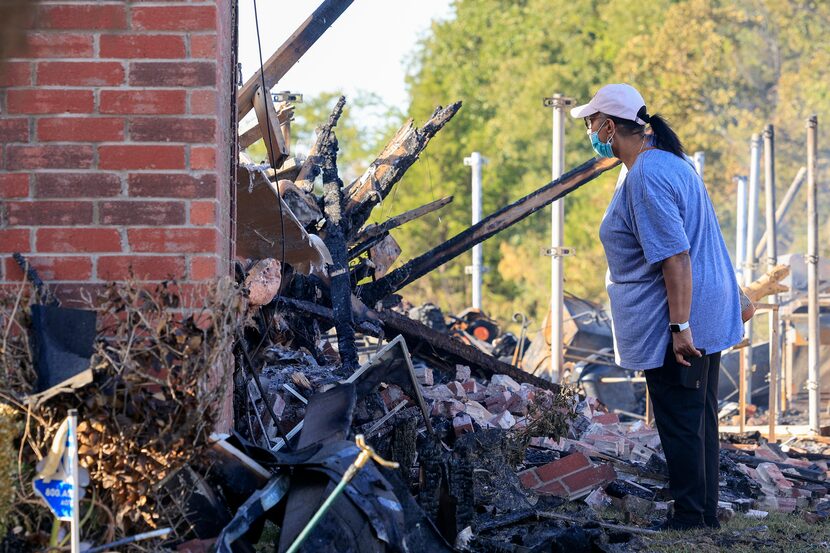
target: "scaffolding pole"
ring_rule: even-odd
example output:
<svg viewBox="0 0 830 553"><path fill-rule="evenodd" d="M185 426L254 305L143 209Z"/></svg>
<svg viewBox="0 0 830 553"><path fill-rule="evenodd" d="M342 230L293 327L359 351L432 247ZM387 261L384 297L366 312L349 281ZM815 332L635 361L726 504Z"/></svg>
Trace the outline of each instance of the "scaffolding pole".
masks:
<svg viewBox="0 0 830 553"><path fill-rule="evenodd" d="M552 203L551 220L551 247L549 252L551 257L551 362L550 369L552 379L556 382L561 382L563 375L563 333L564 287L564 258L567 250L564 246L564 198ZM553 181L564 173L565 134L565 108L571 104L573 100L560 94L554 94L552 98L545 98L545 107L552 107L552 140L551 173Z"/></svg>
<svg viewBox="0 0 830 553"><path fill-rule="evenodd" d="M472 224L474 225L481 221L482 205L482 166L489 161L478 152L472 152L471 156L464 159L464 164L471 167L472 177L472 195L471 199L472 209ZM483 256L482 251L482 244L479 243L472 247L472 266L467 268L467 272L472 275L472 307L479 309L482 307L482 279L483 267L482 260Z"/></svg>
<svg viewBox="0 0 830 553"><path fill-rule="evenodd" d="M759 206L760 178L760 164L761 140L759 134L753 134L751 141L747 219L747 234L743 275L744 279L744 286L748 285L754 281L758 261L756 257L754 248L757 232ZM745 325L745 333L748 340L748 346L742 350L742 357L744 364L744 378L743 386L745 390L744 405L746 400L751 402L752 392L752 376L754 372L752 343L753 339L753 322L751 318ZM741 420L745 420L745 412L740 413Z"/></svg>
<svg viewBox="0 0 830 553"><path fill-rule="evenodd" d="M820 434L820 412L819 399L820 336L818 291L819 285L818 206L816 174L817 170L817 116L813 115L807 121L808 213L808 249L807 262L808 284L808 379L807 384L809 400L809 425L810 431L816 434Z"/></svg>
<svg viewBox="0 0 830 553"><path fill-rule="evenodd" d="M765 209L767 248L767 270L773 269L777 264L777 232L776 223L775 154L774 125L768 124L764 131ZM777 388L780 372L780 363L778 318L770 314L769 321L769 409L772 419L778 412L776 406L778 401ZM771 294L770 304L778 305L778 294ZM769 424L777 424L777 419ZM774 440L774 435L770 440Z"/></svg>
<svg viewBox="0 0 830 553"><path fill-rule="evenodd" d="M735 239L736 239L735 259L734 263L739 276L743 274L743 267L745 255L747 227L747 223L746 219L747 213L747 179L744 175L736 178L737 184L736 221Z"/></svg>

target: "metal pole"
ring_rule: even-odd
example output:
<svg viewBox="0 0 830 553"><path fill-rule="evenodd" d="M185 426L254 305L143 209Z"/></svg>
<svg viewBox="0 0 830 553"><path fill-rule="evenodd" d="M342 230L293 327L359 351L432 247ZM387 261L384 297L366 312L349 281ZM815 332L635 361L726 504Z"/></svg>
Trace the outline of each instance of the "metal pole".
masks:
<svg viewBox="0 0 830 553"><path fill-rule="evenodd" d="M778 398L777 386L778 384L778 371L773 372L772 353L774 343L777 352L779 339L779 310L777 304L773 304L769 314L770 318L770 367L771 365L768 394L769 399L768 420L768 440L771 444L776 442L776 430L779 411L777 410Z"/></svg>
<svg viewBox="0 0 830 553"><path fill-rule="evenodd" d="M68 450L66 453L69 465L68 470L72 486L71 496L72 506L71 533L71 553L80 553L80 521L79 510L80 488L77 435L77 427L78 421L77 410L71 408L68 413L69 422L68 429Z"/></svg>
<svg viewBox="0 0 830 553"><path fill-rule="evenodd" d="M776 225L780 225L787 213L791 205L793 200L799 191L806 178L807 171L806 167L801 167L792 182L776 211ZM767 243L767 232L765 230L755 247L755 255L759 258L765 254Z"/></svg>
<svg viewBox="0 0 830 553"><path fill-rule="evenodd" d="M488 161L478 152L472 152L471 156L464 159L464 164L471 167L472 177L472 224L474 225L481 221L482 207L482 166ZM472 276L472 307L481 309L482 301L482 244L478 244L472 247L472 266L469 271Z"/></svg>
<svg viewBox="0 0 830 553"><path fill-rule="evenodd" d="M755 277L755 270L758 261L754 254L754 247L756 235L759 203L758 199L760 188L760 149L761 141L758 134L753 134L751 143L747 219L747 240L745 250L745 258L743 276L745 286L753 282ZM745 368L743 381L745 401L751 401L752 387L752 376L754 372L752 343L753 339L753 323L751 318L745 325L745 333L748 340L748 346L742 352ZM741 412L741 418L745 420L745 412Z"/></svg>
<svg viewBox="0 0 830 553"><path fill-rule="evenodd" d="M807 262L808 284L808 379L807 384L809 399L809 426L812 433L820 434L819 377L820 358L818 289L819 285L819 261L817 187L817 116L813 115L807 121L808 191L808 249Z"/></svg>
<svg viewBox="0 0 830 553"><path fill-rule="evenodd" d="M696 170L701 178L703 178L705 162L705 152L701 151L693 153L693 161Z"/></svg>
<svg viewBox="0 0 830 553"><path fill-rule="evenodd" d="M551 377L557 382L562 381L563 363L563 321L564 299L564 261L563 257L564 227L565 212L564 207L564 198L552 203L551 226L551 344ZM571 99L564 97L560 94L555 94L546 104L553 108L552 113L552 145L551 168L552 179L555 180L563 174L564 170L565 136L565 113L564 108L572 103Z"/></svg>
<svg viewBox="0 0 830 553"><path fill-rule="evenodd" d="M764 131L765 191L765 210L767 245L767 269L770 270L777 265L777 232L775 215L776 207L775 172L775 158L774 127L770 123ZM777 394L772 393L779 377L780 369L780 359L778 335L778 320L771 313L769 317L769 360L770 368L769 373L770 401L769 410L773 417L777 411L774 407L778 400ZM770 303L777 305L779 300L777 294L771 294Z"/></svg>
<svg viewBox="0 0 830 553"><path fill-rule="evenodd" d="M736 229L735 236L736 240L735 259L735 265L738 273L739 279L743 272L743 267L745 255L746 239L747 192L747 179L744 175L737 177L737 194L736 217Z"/></svg>

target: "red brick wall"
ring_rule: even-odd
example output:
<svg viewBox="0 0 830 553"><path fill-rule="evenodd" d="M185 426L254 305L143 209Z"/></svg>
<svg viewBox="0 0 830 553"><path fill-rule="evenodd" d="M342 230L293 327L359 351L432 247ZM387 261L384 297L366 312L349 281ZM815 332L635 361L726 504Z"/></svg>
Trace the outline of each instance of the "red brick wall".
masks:
<svg viewBox="0 0 830 553"><path fill-rule="evenodd" d="M131 268L137 277L153 281L172 276L192 282L227 273L230 254L231 94L231 0L144 2L100 1L39 3L25 42L0 68L0 282L18 281L22 275L9 255L16 250L27 256L46 281L69 293L84 284L124 278Z"/></svg>

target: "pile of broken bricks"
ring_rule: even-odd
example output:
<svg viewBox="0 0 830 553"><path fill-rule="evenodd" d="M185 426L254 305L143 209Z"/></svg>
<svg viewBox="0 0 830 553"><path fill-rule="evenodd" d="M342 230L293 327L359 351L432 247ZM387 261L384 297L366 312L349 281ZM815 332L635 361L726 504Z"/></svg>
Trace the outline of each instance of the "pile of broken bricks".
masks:
<svg viewBox="0 0 830 553"><path fill-rule="evenodd" d="M559 438L535 437L531 439L526 456L525 468L517 473L522 486L535 494L560 497L570 501L580 500L599 513L610 508L621 511L629 522L650 523L671 513L672 504L668 481L668 470L657 430L642 421L622 422L618 414L610 413L594 398L585 398L575 406L575 417L570 422L567 435ZM763 518L770 512L790 513L798 509L810 521L825 519L829 507L828 456L813 453L810 460L790 457L773 443L740 447L725 442L722 446L720 518L727 520L737 512L752 517ZM431 416L450 418L456 436L489 428L519 430L526 425L529 407L538 396L553 393L525 383L520 384L507 375L494 375L486 385L471 377L469 367L458 365L454 380L444 384L434 382L433 370L424 366L416 367L416 373L423 388L423 395L431 405ZM396 400L387 390L385 397L393 404Z"/></svg>

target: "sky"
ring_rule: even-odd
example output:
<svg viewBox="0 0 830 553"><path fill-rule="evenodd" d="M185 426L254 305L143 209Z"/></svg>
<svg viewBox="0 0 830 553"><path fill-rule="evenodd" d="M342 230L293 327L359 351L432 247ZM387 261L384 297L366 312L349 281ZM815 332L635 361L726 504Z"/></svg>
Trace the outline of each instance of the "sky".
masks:
<svg viewBox="0 0 830 553"><path fill-rule="evenodd" d="M355 0L275 87L274 91L288 90L310 96L326 91L339 91L349 95L360 89L379 95L384 103L405 112L408 106L405 84L405 60L415 47L418 39L427 31L433 19L445 19L451 15L451 0ZM320 4L322 0L296 0L289 2L274 0L258 0L257 6L264 63L273 53ZM239 0L239 60L242 64L243 81L260 68L252 0Z"/></svg>

